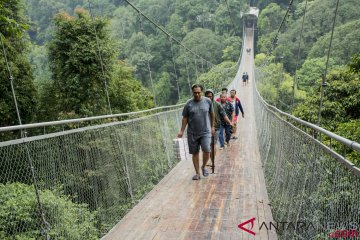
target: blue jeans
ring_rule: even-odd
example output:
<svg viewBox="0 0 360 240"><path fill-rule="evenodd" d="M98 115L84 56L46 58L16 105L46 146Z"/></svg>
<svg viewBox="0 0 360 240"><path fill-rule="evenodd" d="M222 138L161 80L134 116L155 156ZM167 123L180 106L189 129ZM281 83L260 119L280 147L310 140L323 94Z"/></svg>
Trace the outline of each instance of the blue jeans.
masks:
<svg viewBox="0 0 360 240"><path fill-rule="evenodd" d="M225 138L226 142L229 142L231 137L231 126L229 125L222 125L221 123L220 130L219 139L220 143L220 147L224 147L224 129L225 131Z"/></svg>

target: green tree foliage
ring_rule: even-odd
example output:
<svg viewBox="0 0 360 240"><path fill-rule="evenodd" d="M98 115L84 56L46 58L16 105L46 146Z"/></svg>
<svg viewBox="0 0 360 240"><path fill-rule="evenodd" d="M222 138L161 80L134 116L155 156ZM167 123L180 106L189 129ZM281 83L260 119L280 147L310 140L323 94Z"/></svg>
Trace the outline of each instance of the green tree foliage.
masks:
<svg viewBox="0 0 360 240"><path fill-rule="evenodd" d="M257 22L257 26L261 35L260 36L258 40L257 45L258 51L265 53L267 53L271 47L271 44L280 24L285 13L285 10L281 9L281 7L275 3L271 3L265 8L261 11Z"/></svg>
<svg viewBox="0 0 360 240"><path fill-rule="evenodd" d="M34 186L18 183L12 183L10 184L0 184L0 238L5 240L8 239L42 239L41 228L42 224L34 190ZM69 198L63 195L58 191L45 190L40 192L41 198L46 219L50 226L48 233L52 239L98 239L99 234L96 228L95 214L88 211L86 204L78 204L71 202Z"/></svg>
<svg viewBox="0 0 360 240"><path fill-rule="evenodd" d="M360 25L360 19L358 20L352 21L340 26L336 27L334 33L332 44L331 52L331 56L334 60L335 64L340 65L346 64L350 59L353 55L360 52L360 47L359 43L360 35L360 30L358 26ZM309 53L309 58L313 58L320 57L327 55L328 47L330 39L331 33L327 33L327 34L317 40L317 41L312 47Z"/></svg>
<svg viewBox="0 0 360 240"><path fill-rule="evenodd" d="M225 46L227 46L224 50L223 48L223 53L222 60L225 61L231 61L236 62L238 59L240 55L242 45L242 41L240 37L234 36L230 36L229 38L225 39Z"/></svg>
<svg viewBox="0 0 360 240"><path fill-rule="evenodd" d="M326 60L325 56L321 58L312 58L305 60L305 61L300 69L296 72L297 81L297 85L300 89L310 92L308 93L313 93L313 90L320 86L319 81L321 82L321 77L325 70ZM331 69L334 65L334 61L331 57L329 60L329 68Z"/></svg>
<svg viewBox="0 0 360 240"><path fill-rule="evenodd" d="M221 63L222 51L224 49L224 45L221 37L217 36L213 31L206 29L198 28L193 31L188 33L181 42L186 46L196 46L195 51L206 59L208 59L214 63Z"/></svg>
<svg viewBox="0 0 360 240"><path fill-rule="evenodd" d="M329 0L325 1L319 0L315 0L308 3L306 16L304 24L303 37L301 48L300 66L304 61L313 45L323 36L331 31L333 21L335 6L336 5L334 0ZM296 58L298 50L298 43L300 36L302 21L302 12L304 7L303 4L298 4L296 14L291 14L292 21L287 24L286 31L279 36L278 46L275 50L275 54L277 57L284 56L284 65L287 71L293 72L295 70L296 62ZM350 0L348 1L340 1L339 3L338 14L336 22L336 26L341 26L344 24L358 19L358 10L360 7L360 2L356 0ZM351 33L346 39L351 42ZM358 29L353 25L352 31L356 31ZM323 42L320 47L329 46ZM322 57L325 55L316 55L316 57ZM327 47L326 47L321 50L326 51ZM348 54L347 60L351 57ZM337 50L341 53L343 50Z"/></svg>
<svg viewBox="0 0 360 240"><path fill-rule="evenodd" d="M133 76L133 72L130 68L119 62L115 67L115 71L113 72L112 79L109 89L110 100L112 104L113 112L126 112L137 111L147 109L154 107L153 94L148 90L143 87L139 82L135 80Z"/></svg>
<svg viewBox="0 0 360 240"><path fill-rule="evenodd" d="M114 58L114 54L108 33L105 29L106 24L104 20L97 18L92 22L88 13L80 9L77 12L77 17L72 17L65 13L58 14L55 20L56 29L55 34L49 46L49 54L50 66L53 76L53 86L57 103L56 110L65 114L72 112L81 116L87 116L107 113L107 106L104 82L109 82ZM97 41L94 28L96 31L100 49L97 48ZM105 70L103 75L102 68Z"/></svg>
<svg viewBox="0 0 360 240"><path fill-rule="evenodd" d="M0 36L4 44L4 47L10 70L12 74L13 78L14 87L18 103L22 123L29 123L33 120L36 101L36 91L33 82L32 72L29 63L26 58L27 40L25 31L27 27L26 21L25 21L21 12L19 1L15 0L5 0L0 3ZM0 58L0 126L6 126L19 124L17 117L14 101L11 89L10 79L10 75L8 71L2 46L1 45Z"/></svg>
<svg viewBox="0 0 360 240"><path fill-rule="evenodd" d="M271 104L276 106L286 111L290 111L293 99L293 91L292 87L294 83L292 76L285 72L283 65L279 63L275 63L265 64L268 60L270 62L273 57L262 54L258 54L255 58L255 63L259 68L259 74L257 78L257 85L260 93L265 100ZM301 89L295 88L294 102L299 102L303 101L306 97L306 92Z"/></svg>
<svg viewBox="0 0 360 240"><path fill-rule="evenodd" d="M198 82L199 83L206 88L210 88L217 92L221 90L221 88L225 87L233 80L235 75L236 75L237 68L234 62L226 61L228 62L223 62L210 70L209 72L203 74L199 77Z"/></svg>
<svg viewBox="0 0 360 240"><path fill-rule="evenodd" d="M357 110L360 109L360 83L359 74L350 72L347 66L341 69L332 71L327 77L327 81L329 84L326 88L323 105L321 119L321 125L331 131L336 130L337 124L348 122L352 119L360 119L360 112ZM294 110L294 114L307 121L316 123L317 119L317 114L319 106L320 92L320 88L318 88L315 95L309 96L303 104L301 104Z"/></svg>

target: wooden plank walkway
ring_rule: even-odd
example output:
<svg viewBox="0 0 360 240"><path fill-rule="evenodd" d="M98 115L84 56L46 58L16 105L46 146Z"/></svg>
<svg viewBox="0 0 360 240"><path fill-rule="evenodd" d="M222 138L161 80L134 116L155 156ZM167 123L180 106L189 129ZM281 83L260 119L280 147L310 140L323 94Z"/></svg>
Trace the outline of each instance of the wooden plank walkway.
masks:
<svg viewBox="0 0 360 240"><path fill-rule="evenodd" d="M138 240L155 239L191 239L195 240L220 239L228 240L237 239L277 239L275 232L269 231L264 227L259 231L260 224L264 221L268 224L273 221L263 175L256 137L255 119L252 99L252 72L250 68L252 64L252 54L243 56L245 63L241 65L241 70L246 69L250 76L250 85L241 88L238 83L239 96L245 109L245 118L239 118L238 140L231 140L231 146L217 152L216 167L216 173L197 181L191 180L194 173L194 169L191 159L182 161L138 204L102 239L114 239ZM251 229L251 223L243 226L255 232L255 236L239 228L239 224L255 217L255 226ZM246 39L245 47L252 47L252 36Z"/></svg>

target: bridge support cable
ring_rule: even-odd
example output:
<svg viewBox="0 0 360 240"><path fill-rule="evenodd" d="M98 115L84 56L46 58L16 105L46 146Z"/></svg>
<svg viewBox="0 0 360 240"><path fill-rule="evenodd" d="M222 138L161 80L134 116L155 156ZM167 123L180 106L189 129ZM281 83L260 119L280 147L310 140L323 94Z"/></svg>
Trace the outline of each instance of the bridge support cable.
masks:
<svg viewBox="0 0 360 240"><path fill-rule="evenodd" d="M128 0L124 0L127 4L133 8L136 12L140 14L157 28L171 39L176 43L182 47L188 52L192 53L193 55L198 57L211 64L214 64L201 56L196 52L194 52L194 51L183 44L169 33L169 32L166 31L164 27L160 26L157 22L148 16L146 15L138 8Z"/></svg>
<svg viewBox="0 0 360 240"><path fill-rule="evenodd" d="M186 51L185 53L185 62L187 77L188 87L189 85L190 96L192 95L191 84L189 73L188 63L187 58Z"/></svg>
<svg viewBox="0 0 360 240"><path fill-rule="evenodd" d="M172 41L170 38L170 45L172 57L173 66L174 72L176 83L178 96L178 100L180 100L181 96L180 95L180 89L178 79L178 75L177 73L176 66L174 57L174 53Z"/></svg>
<svg viewBox="0 0 360 240"><path fill-rule="evenodd" d="M26 145L21 153L21 154L25 153L25 157L28 161L29 167L34 188L35 196L41 222L41 233L45 238L46 240L50 239L49 233L50 225L46 219L43 206L39 193L38 178L35 172L35 168L33 162L29 149ZM6 52L5 45L3 38L5 39L5 36L0 32L0 39L2 47L5 62L9 76L10 84L16 112L18 119L19 125L21 128L22 124L21 117L16 96L16 94L13 82L14 78L10 67ZM27 138L27 134L25 129L20 129L21 133L21 139Z"/></svg>
<svg viewBox="0 0 360 240"><path fill-rule="evenodd" d="M328 68L329 60L331 49L333 38L334 31L335 27L337 14L338 10L339 0L337 0L335 9L333 22L330 40L328 49L326 62L325 69L323 76L323 79L321 87L321 94L319 107L318 114L318 118L317 125L320 126L321 122L321 113L322 109L323 99L324 94L326 85L326 80Z"/></svg>
<svg viewBox="0 0 360 240"><path fill-rule="evenodd" d="M95 34L98 56L100 61L101 69L103 77L104 84L107 101L109 110L109 113L112 114L112 110L110 100L108 89L108 84L106 79L105 68L103 61L100 45L98 36L95 24L94 27L94 34ZM93 17L92 9L91 0L88 0L89 10L90 16L92 21L94 22L94 15Z"/></svg>
<svg viewBox="0 0 360 240"><path fill-rule="evenodd" d="M230 11L230 8L227 0L225 0L226 6L227 6L227 10L229 17L234 29L234 34L237 35L237 33L236 28L237 30L235 23L235 21L234 21Z"/></svg>
<svg viewBox="0 0 360 240"><path fill-rule="evenodd" d="M274 49L274 45L275 46L278 39L278 36L284 23L286 18L288 15L293 2L293 0L290 0L289 4L287 8L287 10L282 20L275 36L272 42L270 50L270 54L271 54L273 49Z"/></svg>
<svg viewBox="0 0 360 240"><path fill-rule="evenodd" d="M195 69L196 77L196 81L198 81L198 68L196 59L196 55L194 59L195 59L194 63L195 61Z"/></svg>
<svg viewBox="0 0 360 240"><path fill-rule="evenodd" d="M305 20L307 9L307 5L308 1L306 0L305 0L304 13L303 15L301 28L299 40L298 47L297 57L296 61L295 74L293 78L292 94L292 98L291 109L293 109L294 105L295 97L295 93L297 82L297 74L298 66L300 59L301 44L303 35L304 22Z"/></svg>
<svg viewBox="0 0 360 240"><path fill-rule="evenodd" d="M155 87L154 86L153 82L152 73L150 65L149 55L149 50L147 45L146 38L147 38L144 32L142 20L142 17L140 13L138 13L139 20L140 24L140 28L141 32L144 36L144 46L146 57L147 69L148 69L151 86L152 91L153 95L153 98L155 106L157 106L156 95Z"/></svg>

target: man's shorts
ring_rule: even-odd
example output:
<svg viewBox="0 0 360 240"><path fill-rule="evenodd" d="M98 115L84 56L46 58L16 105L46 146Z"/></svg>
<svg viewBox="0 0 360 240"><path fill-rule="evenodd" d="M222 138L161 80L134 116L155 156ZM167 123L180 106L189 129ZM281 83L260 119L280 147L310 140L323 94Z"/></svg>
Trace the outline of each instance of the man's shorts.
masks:
<svg viewBox="0 0 360 240"><path fill-rule="evenodd" d="M211 134L206 135L204 136L200 136L188 134L187 137L188 141L189 153L192 154L198 153L200 149L200 145L203 152L211 152Z"/></svg>

